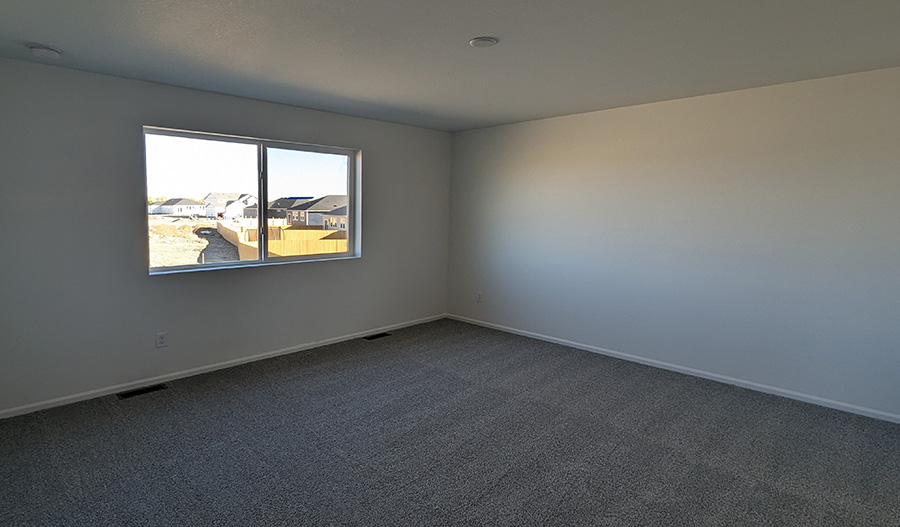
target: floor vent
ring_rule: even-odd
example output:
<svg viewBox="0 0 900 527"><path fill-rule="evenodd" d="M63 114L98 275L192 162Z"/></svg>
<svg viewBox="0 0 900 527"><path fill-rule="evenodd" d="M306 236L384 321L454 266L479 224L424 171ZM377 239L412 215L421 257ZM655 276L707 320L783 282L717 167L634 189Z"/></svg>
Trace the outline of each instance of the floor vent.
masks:
<svg viewBox="0 0 900 527"><path fill-rule="evenodd" d="M149 386L128 391L119 393L117 395L118 399L122 400L154 392L169 389L165 384L157 384Z"/></svg>
<svg viewBox="0 0 900 527"><path fill-rule="evenodd" d="M386 337L391 336L391 334L386 332L380 332L382 333L377 333L369 336L361 337L365 340L369 340L370 341L380 339Z"/></svg>

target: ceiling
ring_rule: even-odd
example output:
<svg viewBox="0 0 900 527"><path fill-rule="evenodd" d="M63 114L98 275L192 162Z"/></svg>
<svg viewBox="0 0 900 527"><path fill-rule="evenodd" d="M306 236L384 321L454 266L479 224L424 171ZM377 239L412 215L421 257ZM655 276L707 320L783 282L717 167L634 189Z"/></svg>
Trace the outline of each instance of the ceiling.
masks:
<svg viewBox="0 0 900 527"><path fill-rule="evenodd" d="M0 9L0 56L259 99L442 130L453 131L883 68L900 66L900 1L894 0L270 0L4 0ZM50 44L63 52L57 60L32 58L23 43ZM496 36L501 44L490 48L470 48L468 39L483 35Z"/></svg>

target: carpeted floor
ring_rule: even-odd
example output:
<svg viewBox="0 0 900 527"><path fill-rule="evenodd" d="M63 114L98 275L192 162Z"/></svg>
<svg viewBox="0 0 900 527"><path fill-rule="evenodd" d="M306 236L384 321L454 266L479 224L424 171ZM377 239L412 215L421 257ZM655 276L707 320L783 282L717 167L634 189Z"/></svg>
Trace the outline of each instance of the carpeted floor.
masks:
<svg viewBox="0 0 900 527"><path fill-rule="evenodd" d="M772 525L900 525L900 426L448 320L394 331L392 336L372 341L356 340L169 383L169 389L122 400L112 396L0 421L0 525L166 526L419 525Z"/></svg>

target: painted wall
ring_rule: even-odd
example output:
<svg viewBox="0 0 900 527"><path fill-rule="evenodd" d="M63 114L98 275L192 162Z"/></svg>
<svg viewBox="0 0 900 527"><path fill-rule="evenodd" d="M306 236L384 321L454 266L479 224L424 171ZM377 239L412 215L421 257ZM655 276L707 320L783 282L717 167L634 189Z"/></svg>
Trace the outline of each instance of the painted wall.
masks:
<svg viewBox="0 0 900 527"><path fill-rule="evenodd" d="M442 314L446 308L448 201L451 146L450 134L220 95L0 59L0 241L0 416L22 412L22 407L90 391ZM142 128L144 124L358 148L363 150L363 243L361 259L149 277L147 271L146 211ZM154 333L169 330L170 347L155 349Z"/></svg>
<svg viewBox="0 0 900 527"><path fill-rule="evenodd" d="M900 96L900 68L543 120L456 134L451 182L450 313L484 322L626 354L707 375L728 376L748 385L900 421ZM483 293L482 303L475 302L476 290Z"/></svg>

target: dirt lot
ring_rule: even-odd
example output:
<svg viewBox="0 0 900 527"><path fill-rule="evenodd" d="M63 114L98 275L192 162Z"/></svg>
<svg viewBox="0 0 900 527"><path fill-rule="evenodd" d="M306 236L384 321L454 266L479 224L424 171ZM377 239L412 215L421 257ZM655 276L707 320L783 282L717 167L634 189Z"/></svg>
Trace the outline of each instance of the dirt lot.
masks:
<svg viewBox="0 0 900 527"><path fill-rule="evenodd" d="M150 267L163 267L203 263L226 262L239 260L238 250L217 233L215 220L206 218L190 219L192 218L164 215L150 215L149 219Z"/></svg>

